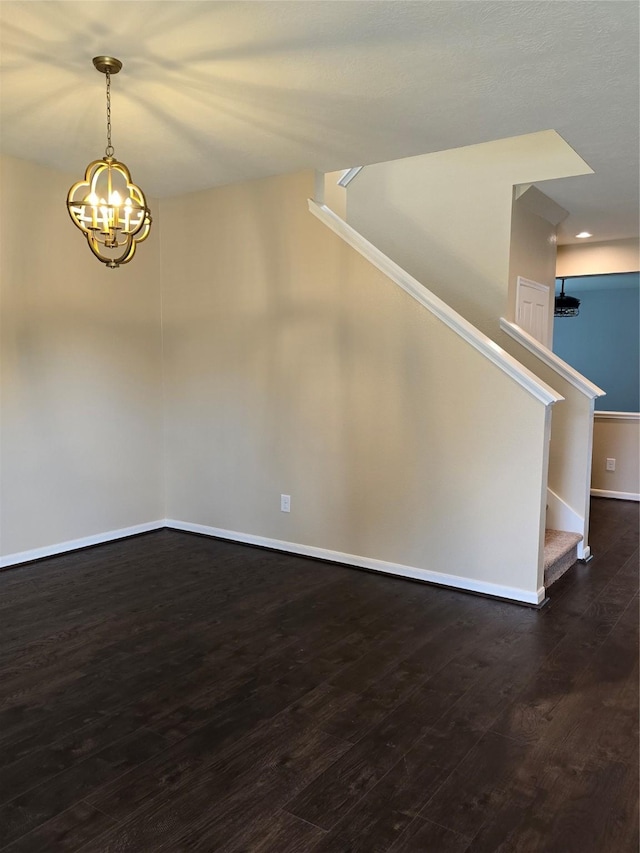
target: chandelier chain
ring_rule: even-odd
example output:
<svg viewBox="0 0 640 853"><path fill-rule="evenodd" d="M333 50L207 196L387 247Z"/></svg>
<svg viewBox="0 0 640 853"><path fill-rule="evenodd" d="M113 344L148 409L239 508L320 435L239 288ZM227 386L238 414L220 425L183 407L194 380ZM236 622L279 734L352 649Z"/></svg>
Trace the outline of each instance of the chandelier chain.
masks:
<svg viewBox="0 0 640 853"><path fill-rule="evenodd" d="M108 70L106 72L106 97L107 109L106 113L107 117L107 145L105 151L105 155L108 157L113 157L114 153L114 148L111 139L111 76Z"/></svg>

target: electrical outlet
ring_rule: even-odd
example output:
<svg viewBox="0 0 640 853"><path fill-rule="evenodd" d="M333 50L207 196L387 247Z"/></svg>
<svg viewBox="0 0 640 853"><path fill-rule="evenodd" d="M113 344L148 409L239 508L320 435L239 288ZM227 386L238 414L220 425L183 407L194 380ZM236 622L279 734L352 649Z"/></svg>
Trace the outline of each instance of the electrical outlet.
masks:
<svg viewBox="0 0 640 853"><path fill-rule="evenodd" d="M614 458L606 458L606 471L610 472L614 472L616 469L616 459Z"/></svg>
<svg viewBox="0 0 640 853"><path fill-rule="evenodd" d="M290 512L291 499L290 495L281 494L281 512Z"/></svg>

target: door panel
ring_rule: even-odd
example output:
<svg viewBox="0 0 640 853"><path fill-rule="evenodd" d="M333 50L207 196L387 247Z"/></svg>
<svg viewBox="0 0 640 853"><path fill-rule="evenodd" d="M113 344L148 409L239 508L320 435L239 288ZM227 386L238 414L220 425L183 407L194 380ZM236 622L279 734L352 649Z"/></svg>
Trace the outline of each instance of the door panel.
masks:
<svg viewBox="0 0 640 853"><path fill-rule="evenodd" d="M552 316L550 312L550 287L540 283L531 281L522 277L518 277L516 299L516 323L525 331L546 347L551 348L551 328Z"/></svg>

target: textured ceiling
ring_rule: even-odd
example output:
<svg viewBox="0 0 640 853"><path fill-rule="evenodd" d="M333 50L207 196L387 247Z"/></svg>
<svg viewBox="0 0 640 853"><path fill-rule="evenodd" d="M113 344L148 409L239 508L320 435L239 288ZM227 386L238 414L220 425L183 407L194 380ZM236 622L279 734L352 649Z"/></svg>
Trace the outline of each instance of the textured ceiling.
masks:
<svg viewBox="0 0 640 853"><path fill-rule="evenodd" d="M125 68L113 81L113 139L116 152L150 196L162 196L311 167L328 171L554 128L594 169L595 175L546 183L540 187L572 214L561 227L560 242L572 242L577 231L589 230L597 241L638 235L638 4L632 0L539 0L372 2L365 1L219 2L178 0L110 2L4 2L0 3L1 68L0 111L2 151L79 175L88 161L102 155L105 143L104 77L93 69L91 57L105 53L121 58Z"/></svg>

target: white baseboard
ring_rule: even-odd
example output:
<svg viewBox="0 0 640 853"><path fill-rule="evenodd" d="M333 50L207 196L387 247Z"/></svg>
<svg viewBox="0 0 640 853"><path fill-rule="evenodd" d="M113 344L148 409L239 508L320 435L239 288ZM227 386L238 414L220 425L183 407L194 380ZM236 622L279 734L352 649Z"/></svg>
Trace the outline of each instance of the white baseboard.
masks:
<svg viewBox="0 0 640 853"><path fill-rule="evenodd" d="M158 529L165 527L165 520L162 519L125 528L109 531L75 540L71 540L56 544L26 551L10 554L0 558L0 568L3 568L40 559L83 548Z"/></svg>
<svg viewBox="0 0 640 853"><path fill-rule="evenodd" d="M170 528L263 547L384 573L448 587L534 605L540 604L545 599L545 590L543 586L534 593L518 588L513 588L482 581L442 573L316 547L294 543L172 519L165 519L165 525Z"/></svg>
<svg viewBox="0 0 640 853"><path fill-rule="evenodd" d="M605 490L599 489L591 489L591 496L600 497L640 502L640 494Z"/></svg>
<svg viewBox="0 0 640 853"><path fill-rule="evenodd" d="M577 556L580 561L586 562L591 559L591 550L589 545L585 546L583 540L577 544Z"/></svg>
<svg viewBox="0 0 640 853"><path fill-rule="evenodd" d="M162 519L39 548L0 557L0 569L52 556L166 527L175 529L306 556L322 560L398 576L470 592L474 592L533 605L541 604L545 597L544 586L533 592L472 579L340 552L197 524L170 519Z"/></svg>

